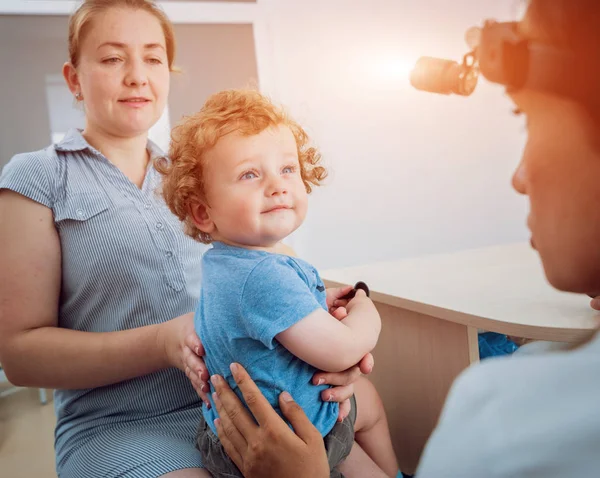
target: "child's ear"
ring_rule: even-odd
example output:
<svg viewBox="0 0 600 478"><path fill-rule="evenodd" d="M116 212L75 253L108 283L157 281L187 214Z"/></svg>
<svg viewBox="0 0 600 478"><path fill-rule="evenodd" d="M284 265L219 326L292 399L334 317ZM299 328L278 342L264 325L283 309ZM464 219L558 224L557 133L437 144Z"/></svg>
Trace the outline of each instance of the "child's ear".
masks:
<svg viewBox="0 0 600 478"><path fill-rule="evenodd" d="M210 234L214 232L216 228L214 223L210 216L208 207L205 203L195 202L190 206L191 214L194 223L199 230L205 233Z"/></svg>

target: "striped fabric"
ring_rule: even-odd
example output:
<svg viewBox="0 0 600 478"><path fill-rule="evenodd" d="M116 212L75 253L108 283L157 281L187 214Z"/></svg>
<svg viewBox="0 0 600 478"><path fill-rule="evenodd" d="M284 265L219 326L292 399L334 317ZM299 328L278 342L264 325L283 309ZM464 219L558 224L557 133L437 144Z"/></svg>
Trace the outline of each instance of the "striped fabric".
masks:
<svg viewBox="0 0 600 478"><path fill-rule="evenodd" d="M137 187L98 151L91 147L77 130L71 130L61 143L37 152L17 155L6 165L0 178L0 188L10 189L52 209L62 248L62 288L59 313L59 327L92 332L116 331L159 323L194 310L199 296L201 276L201 256L207 248L184 235L178 219L172 215L155 190L161 178L153 168L149 167L142 189ZM110 386L84 390L60 390L55 392L57 423L55 438L57 470L60 477L155 477L174 470L201 466L198 452L194 449L194 437L201 413L199 399L183 373L174 369L169 369ZM148 148L154 158L163 153L150 142Z"/></svg>

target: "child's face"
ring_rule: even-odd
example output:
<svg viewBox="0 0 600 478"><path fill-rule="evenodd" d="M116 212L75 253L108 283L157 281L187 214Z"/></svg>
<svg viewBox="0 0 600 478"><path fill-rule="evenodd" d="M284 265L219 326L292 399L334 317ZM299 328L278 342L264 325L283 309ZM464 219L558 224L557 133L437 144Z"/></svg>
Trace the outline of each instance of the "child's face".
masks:
<svg viewBox="0 0 600 478"><path fill-rule="evenodd" d="M236 245L264 248L271 248L299 227L306 216L308 197L301 175L296 142L291 130L285 124L267 129L256 135L246 136L236 133L224 136L205 156L205 186L207 205L195 208L194 216L200 229L210 234L214 239Z"/></svg>

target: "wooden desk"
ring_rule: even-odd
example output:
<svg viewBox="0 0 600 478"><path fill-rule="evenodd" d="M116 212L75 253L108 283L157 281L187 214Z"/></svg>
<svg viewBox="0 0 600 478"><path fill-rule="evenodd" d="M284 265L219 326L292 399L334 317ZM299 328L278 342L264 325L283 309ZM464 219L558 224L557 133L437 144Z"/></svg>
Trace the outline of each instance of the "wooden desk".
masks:
<svg viewBox="0 0 600 478"><path fill-rule="evenodd" d="M383 399L401 469L406 473L414 472L423 448L437 421L448 391L455 377L466 367L479 359L477 336L478 329L540 340L573 342L585 336L600 323L598 313L589 308L589 297L558 292L547 283L537 253L526 244L512 244L443 255L380 263L326 271L321 274L328 287L353 284L360 280L367 283L382 318L383 326L378 345L374 351L376 365L371 377Z"/></svg>

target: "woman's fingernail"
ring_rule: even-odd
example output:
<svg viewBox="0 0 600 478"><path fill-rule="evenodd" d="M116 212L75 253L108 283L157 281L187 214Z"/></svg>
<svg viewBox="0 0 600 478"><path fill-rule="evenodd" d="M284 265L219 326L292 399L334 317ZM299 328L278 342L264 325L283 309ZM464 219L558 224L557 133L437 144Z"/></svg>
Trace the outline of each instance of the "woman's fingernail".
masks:
<svg viewBox="0 0 600 478"><path fill-rule="evenodd" d="M199 346L196 346L195 349L196 356L197 355L199 356L200 355L199 352Z"/></svg>
<svg viewBox="0 0 600 478"><path fill-rule="evenodd" d="M320 378L317 383L317 386L324 384L324 379L322 378Z"/></svg>
<svg viewBox="0 0 600 478"><path fill-rule="evenodd" d="M331 402L334 400L334 395L332 394L330 394L328 398L328 401Z"/></svg>
<svg viewBox="0 0 600 478"><path fill-rule="evenodd" d="M293 400L292 396L286 391L283 391L281 395L283 401L286 402L292 402Z"/></svg>
<svg viewBox="0 0 600 478"><path fill-rule="evenodd" d="M230 366L230 369L233 374L236 374L239 370L239 368L237 364L236 363L232 363Z"/></svg>
<svg viewBox="0 0 600 478"><path fill-rule="evenodd" d="M220 377L217 375L213 375L210 379L212 384L216 386L217 385L218 385L220 381Z"/></svg>
<svg viewBox="0 0 600 478"><path fill-rule="evenodd" d="M213 402L214 402L216 407L218 408L221 404L220 400L217 394L218 393L213 393Z"/></svg>
<svg viewBox="0 0 600 478"><path fill-rule="evenodd" d="M209 391L209 388L207 384L203 382L202 382L200 387L202 392L206 392L205 393Z"/></svg>

